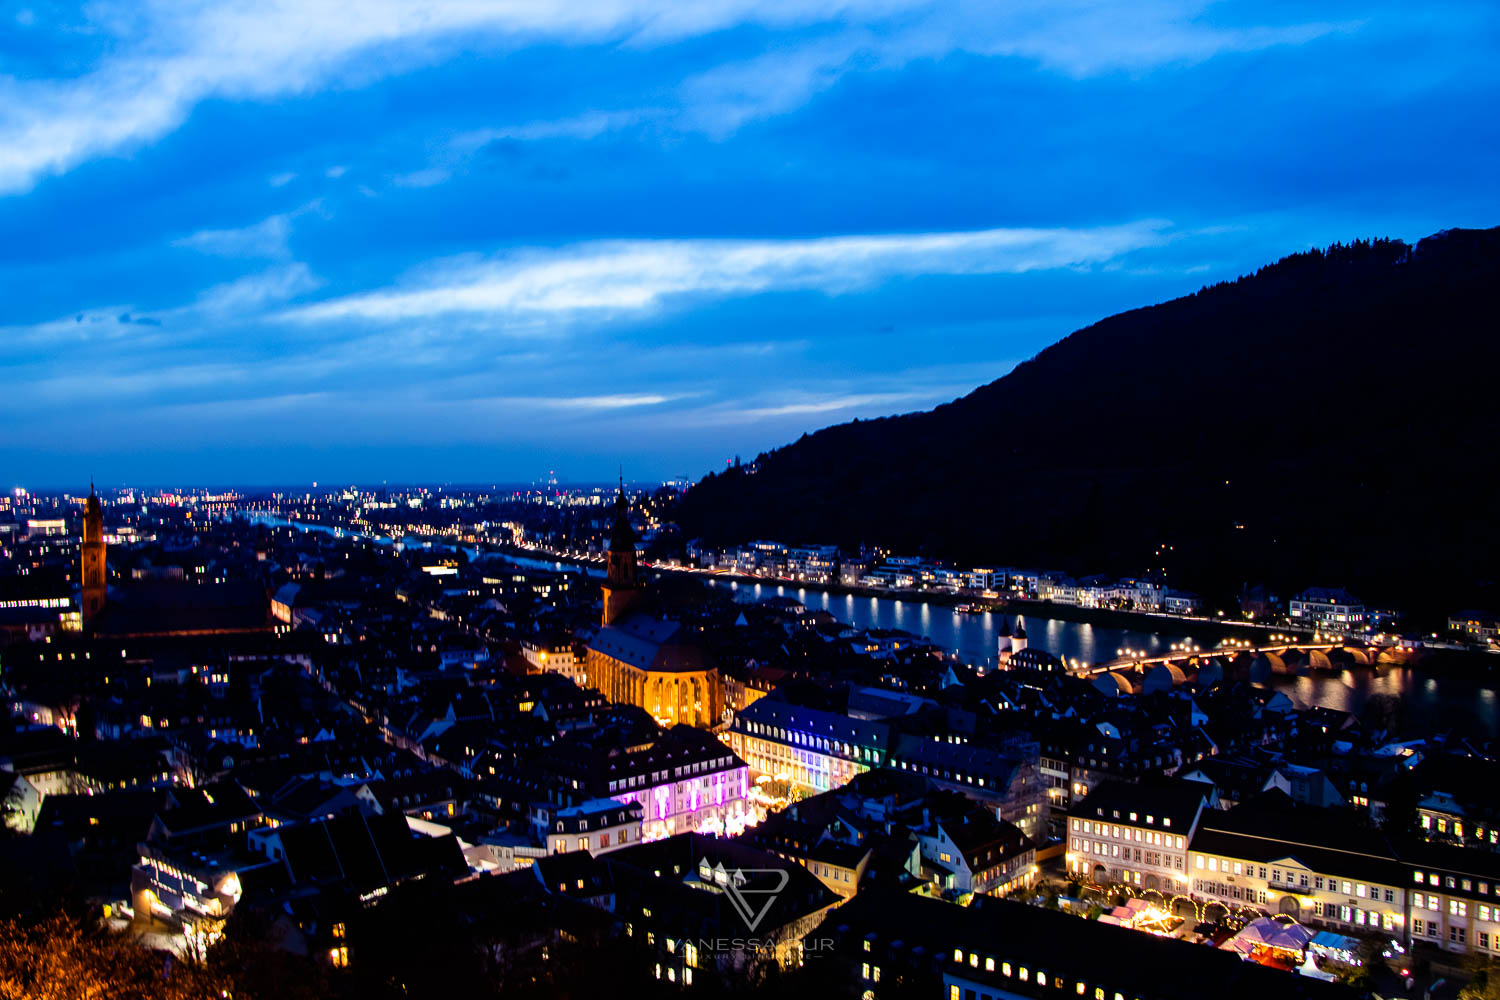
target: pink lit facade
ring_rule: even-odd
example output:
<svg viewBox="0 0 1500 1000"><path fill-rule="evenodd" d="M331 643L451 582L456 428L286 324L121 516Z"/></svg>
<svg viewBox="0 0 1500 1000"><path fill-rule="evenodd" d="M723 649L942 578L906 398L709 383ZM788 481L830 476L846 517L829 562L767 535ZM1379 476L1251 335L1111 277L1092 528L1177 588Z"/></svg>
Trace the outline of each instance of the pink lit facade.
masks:
<svg viewBox="0 0 1500 1000"><path fill-rule="evenodd" d="M666 838L679 833L694 832L733 835L742 831L751 820L749 801L750 778L748 766L741 766L611 793L611 797L621 802L638 802L643 806L642 839L648 841Z"/></svg>

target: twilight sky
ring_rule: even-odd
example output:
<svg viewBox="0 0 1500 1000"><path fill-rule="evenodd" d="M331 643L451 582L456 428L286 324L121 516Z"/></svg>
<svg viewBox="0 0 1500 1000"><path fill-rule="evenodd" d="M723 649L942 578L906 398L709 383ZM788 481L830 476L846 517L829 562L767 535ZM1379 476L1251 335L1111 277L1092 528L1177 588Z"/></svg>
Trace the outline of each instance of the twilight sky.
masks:
<svg viewBox="0 0 1500 1000"><path fill-rule="evenodd" d="M141 0L58 5L15 0L0 16L0 486L232 483L531 480L554 468L566 480L693 475L843 420L920 409L961 395L1093 319L1196 289L1310 245L1377 234L1414 239L1443 227L1500 225L1500 9L1492 0L1362 3L1027 0L927 3L898 0L430 0L208 2Z"/></svg>

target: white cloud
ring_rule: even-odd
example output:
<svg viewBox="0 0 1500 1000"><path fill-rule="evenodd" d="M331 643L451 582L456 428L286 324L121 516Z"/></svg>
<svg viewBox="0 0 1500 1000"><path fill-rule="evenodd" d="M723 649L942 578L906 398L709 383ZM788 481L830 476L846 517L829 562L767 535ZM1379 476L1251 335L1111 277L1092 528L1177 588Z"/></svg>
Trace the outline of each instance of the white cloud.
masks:
<svg viewBox="0 0 1500 1000"><path fill-rule="evenodd" d="M393 182L399 187L420 188L431 187L445 182L450 176L450 171L446 168L434 166L394 177Z"/></svg>
<svg viewBox="0 0 1500 1000"><path fill-rule="evenodd" d="M279 188L284 186L297 178L297 172L283 172L271 176L268 181L271 186Z"/></svg>
<svg viewBox="0 0 1500 1000"><path fill-rule="evenodd" d="M730 296L777 290L811 289L836 294L902 275L1019 273L1032 270L1095 265L1143 247L1159 245L1170 239L1165 222L1149 220L1118 226L1081 229L1001 229L967 232L827 237L801 240L645 240L597 242L553 250L522 250L497 258L439 263L404 285L308 305L283 314L286 318L309 322L345 319L396 321L436 315L477 314L526 320L549 314L641 311L677 295Z"/></svg>
<svg viewBox="0 0 1500 1000"><path fill-rule="evenodd" d="M656 406L682 398L681 396L656 394L609 394L602 395L575 397L541 398L523 400L528 404L563 409L590 411L601 411Z"/></svg>
<svg viewBox="0 0 1500 1000"><path fill-rule="evenodd" d="M932 398L929 393L875 393L839 395L819 398L815 397L772 405L752 407L728 412L727 416L741 420L751 420L786 416L824 414L858 408L885 407Z"/></svg>
<svg viewBox="0 0 1500 1000"><path fill-rule="evenodd" d="M273 268L209 288L202 293L194 306L185 308L204 311L213 314L233 313L242 316L275 305L279 305L297 296L321 287L323 283L304 262L294 262L287 265Z"/></svg>
<svg viewBox="0 0 1500 1000"><path fill-rule="evenodd" d="M450 146L457 153L469 153L497 140L533 141L558 138L589 139L636 124L654 115L665 113L662 109L640 109L623 111L593 111L568 118L476 130L464 133L454 138Z"/></svg>
<svg viewBox="0 0 1500 1000"><path fill-rule="evenodd" d="M839 23L847 30L831 41L783 46L763 59L706 73L685 86L683 98L704 102L685 116L688 125L722 131L752 117L791 109L856 63L891 66L956 50L1025 57L1076 75L1204 59L1217 52L1303 42L1344 26L1324 24L1218 28L1203 17L1208 0L1153 0L1125 6L1100 0L1028 0L930 5L923 0L733 0L664 4L651 0L600 0L563 4L547 0L365 0L354 9L340 0L106 0L88 8L92 28L115 41L88 72L78 77L24 80L0 76L0 193L25 191L45 175L61 173L92 157L129 151L176 128L198 102L208 98L261 99L312 92L335 82L353 85L439 59L454 45L515 48L534 41L652 45L750 23L773 28ZM619 128L627 117L593 119L601 128ZM287 183L296 175L278 174L271 183ZM586 115L571 126L586 131Z"/></svg>
<svg viewBox="0 0 1500 1000"><path fill-rule="evenodd" d="M687 79L681 89L685 125L720 137L732 133L748 122L795 110L853 69L899 69L919 59L937 59L953 52L1024 59L1076 78L1117 71L1136 72L1164 65L1198 63L1224 52L1252 51L1283 45L1300 45L1333 33L1354 30L1361 22L1316 22L1277 26L1228 27L1215 25L1204 14L1213 6L1203 0L1149 0L1125 5L1113 0L968 0L942 5L891 32L873 31L861 25L804 43L776 47L752 59L721 65Z"/></svg>
<svg viewBox="0 0 1500 1000"><path fill-rule="evenodd" d="M488 42L503 49L536 40L588 42L629 39L663 41L750 21L770 25L813 22L854 6L837 0L720 0L711 3L662 5L651 0L606 0L561 5L547 0L425 0L365 0L354 9L342 0L112 0L89 7L93 29L116 37L117 43L87 74L75 78L24 80L0 77L0 192L24 191L44 175L62 172L89 158L128 149L173 130L198 101L211 97L258 99L313 91L335 80L360 82L442 57L448 47ZM378 48L378 59L360 61L355 58Z"/></svg>
<svg viewBox="0 0 1500 1000"><path fill-rule="evenodd" d="M291 228L289 214L277 214L253 225L237 229L203 230L173 242L174 246L195 250L210 255L241 258L283 258L289 255L288 240Z"/></svg>

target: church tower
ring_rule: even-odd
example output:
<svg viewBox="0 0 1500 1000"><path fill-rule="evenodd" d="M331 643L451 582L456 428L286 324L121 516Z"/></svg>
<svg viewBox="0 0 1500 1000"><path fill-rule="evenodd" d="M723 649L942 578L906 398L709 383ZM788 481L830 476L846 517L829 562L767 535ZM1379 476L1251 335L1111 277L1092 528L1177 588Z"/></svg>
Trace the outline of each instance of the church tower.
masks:
<svg viewBox="0 0 1500 1000"><path fill-rule="evenodd" d="M1012 637L1011 644L1013 653L1017 653L1027 648L1028 643L1026 631L1024 625L1024 620L1018 616L1017 623L1017 627Z"/></svg>
<svg viewBox="0 0 1500 1000"><path fill-rule="evenodd" d="M610 535L607 562L607 577L603 587L603 608L602 625L609 625L623 615L635 601L639 593L637 561L635 546L637 537L629 521L629 505L624 493L622 479L615 503L614 523Z"/></svg>
<svg viewBox="0 0 1500 1000"><path fill-rule="evenodd" d="M106 600L106 547L103 534L102 512L100 502L91 483L91 489L85 505L83 530L82 557L81 618L85 624L104 608Z"/></svg>

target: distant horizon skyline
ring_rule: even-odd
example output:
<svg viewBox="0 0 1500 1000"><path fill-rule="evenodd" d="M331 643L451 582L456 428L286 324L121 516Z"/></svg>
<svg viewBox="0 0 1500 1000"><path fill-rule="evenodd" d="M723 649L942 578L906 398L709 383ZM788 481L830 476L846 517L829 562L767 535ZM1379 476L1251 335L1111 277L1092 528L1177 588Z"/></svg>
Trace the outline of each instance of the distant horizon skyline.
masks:
<svg viewBox="0 0 1500 1000"><path fill-rule="evenodd" d="M299 482L192 482L185 480L96 482L92 485L99 493L135 490L235 490L276 491L294 489L338 490L351 488L360 490L432 488L448 491L487 489L542 490L551 485L568 490L614 490L620 480L572 479L559 478L556 484L516 480L435 480L349 481L336 479ZM13 495L17 490L36 496L65 496L71 498L85 498L88 494L88 486L11 483L3 487L4 492ZM653 488L677 481L698 482L702 477L668 477L640 479L625 477L624 484L627 490Z"/></svg>
<svg viewBox="0 0 1500 1000"><path fill-rule="evenodd" d="M737 453L747 459L830 424L928 409L989 383L1066 334L1118 312L1167 300L1313 246L1500 223L1499 8L1476 0L1274 3L1269 0L973 3L968 0L737 0L689 7L628 0L567 5L363 0L356 15L329 0L191 6L95 2L13 7L0 21L0 354L8 392L0 395L0 477L22 483L65 483L84 469L110 481L477 480L491 469L569 468L585 480L634 461L643 475L698 477Z"/></svg>

